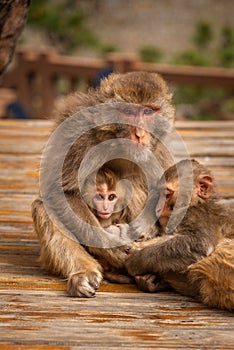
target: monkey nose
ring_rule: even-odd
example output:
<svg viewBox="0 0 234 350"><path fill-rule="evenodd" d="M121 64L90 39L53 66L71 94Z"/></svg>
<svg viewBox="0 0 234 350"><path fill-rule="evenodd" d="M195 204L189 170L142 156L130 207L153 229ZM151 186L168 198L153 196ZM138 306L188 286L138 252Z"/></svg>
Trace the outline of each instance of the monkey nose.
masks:
<svg viewBox="0 0 234 350"><path fill-rule="evenodd" d="M144 137L145 133L145 130L140 128L136 128L135 133L135 135L139 138L140 138Z"/></svg>
<svg viewBox="0 0 234 350"><path fill-rule="evenodd" d="M107 201L103 201L103 208L105 212L108 208L108 202Z"/></svg>

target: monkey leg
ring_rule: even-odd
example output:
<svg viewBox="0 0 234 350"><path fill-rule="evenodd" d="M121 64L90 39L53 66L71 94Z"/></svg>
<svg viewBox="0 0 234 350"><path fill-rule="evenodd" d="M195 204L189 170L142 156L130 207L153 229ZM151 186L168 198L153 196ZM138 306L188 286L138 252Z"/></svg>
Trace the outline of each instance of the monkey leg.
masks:
<svg viewBox="0 0 234 350"><path fill-rule="evenodd" d="M79 243L71 239L61 232L50 220L40 199L36 199L32 205L32 215L36 232L40 242L40 261L43 268L50 271L55 274L59 274L69 279L67 284L68 292L71 296L84 297L93 297L102 280L102 269L99 263L92 257L85 250Z"/></svg>
<svg viewBox="0 0 234 350"><path fill-rule="evenodd" d="M225 239L219 243L211 255L202 259L196 263L189 266L189 277L192 283L199 286L200 299L207 305L223 309L234 310L234 241L230 239Z"/></svg>

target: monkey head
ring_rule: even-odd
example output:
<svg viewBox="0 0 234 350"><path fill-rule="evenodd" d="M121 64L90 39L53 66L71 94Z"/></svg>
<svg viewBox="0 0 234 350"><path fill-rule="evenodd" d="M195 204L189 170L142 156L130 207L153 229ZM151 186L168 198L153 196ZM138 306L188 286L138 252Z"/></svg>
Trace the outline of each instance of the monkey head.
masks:
<svg viewBox="0 0 234 350"><path fill-rule="evenodd" d="M120 178L118 174L111 171L108 167L104 165L99 169L97 173L93 173L87 177L87 178L82 189L83 197L90 208L98 219L106 220L110 218L114 213L119 213L125 207L126 193L125 189L122 182L119 182Z"/></svg>
<svg viewBox="0 0 234 350"><path fill-rule="evenodd" d="M134 141L143 145L150 146L152 142L152 135L157 138L161 138L171 130L174 121L175 111L171 103L172 96L168 91L168 87L165 81L159 74L146 72L128 72L130 73L120 74L113 73L101 81L100 88L96 90L97 99L103 103L116 102L126 103L124 107L120 106L121 116L125 123L129 121L129 125L127 129L128 133L127 137ZM125 137L122 132L121 137Z"/></svg>
<svg viewBox="0 0 234 350"><path fill-rule="evenodd" d="M180 186L182 186L181 191L187 192L186 186L186 182L188 179L187 175L183 176L186 169L189 165L192 166L192 173L193 179L191 195L190 202L188 203L189 207L197 206L201 203L203 203L215 195L214 186L214 181L213 177L208 169L204 166L199 163L195 160L185 159L174 165L166 170L164 174L163 178L161 182L159 199L156 206L156 215L161 225L163 226L167 225L168 222L176 203L179 194ZM179 171L182 175L181 177L177 176ZM186 193L184 193L184 197L186 198Z"/></svg>
<svg viewBox="0 0 234 350"><path fill-rule="evenodd" d="M102 183L104 184L99 185L97 189L97 193L94 195L93 200L94 209L96 210L96 215L102 219L109 219L113 213L115 209L116 204L118 200L118 196L115 190L109 190L107 183Z"/></svg>

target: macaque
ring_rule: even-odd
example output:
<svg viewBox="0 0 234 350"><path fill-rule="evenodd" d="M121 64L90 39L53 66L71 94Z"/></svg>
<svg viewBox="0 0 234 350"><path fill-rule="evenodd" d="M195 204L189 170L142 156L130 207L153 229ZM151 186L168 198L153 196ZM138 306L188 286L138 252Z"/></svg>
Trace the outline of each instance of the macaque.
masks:
<svg viewBox="0 0 234 350"><path fill-rule="evenodd" d="M234 309L234 257L233 253L234 243L234 222L233 213L228 212L218 201L214 188L214 181L213 177L208 169L194 160L184 160L171 167L164 173L166 184L162 184L156 197L157 201L155 212L162 236L141 244L146 246L132 253L126 262L126 268L130 275L135 276L139 289L154 292L171 287L182 294L189 295L197 298L208 305L220 308L229 309ZM185 216L171 234L167 234L167 226L177 201L178 193L188 180L186 176L178 177L177 169L182 175L191 162L193 170L193 186L192 195Z"/></svg>
<svg viewBox="0 0 234 350"><path fill-rule="evenodd" d="M148 184L145 174L138 164L140 160L143 168L150 172L154 165L148 156L151 152L163 170L173 163L171 156L162 141L172 130L175 112L171 102L172 95L168 91L167 85L161 76L155 73L143 72L131 72L124 74L113 73L101 81L100 87L90 90L87 94L79 93L72 94L67 97L58 111L55 131L75 114L87 118L83 125L93 125L88 131L83 133L70 147L63 164L62 186L66 200L73 211L81 220L76 231L66 230L60 225L60 220L66 212L60 212L56 218L51 218L46 210L45 201L43 195L34 201L32 205L32 215L36 232L40 242L40 260L43 268L68 279L67 287L69 295L80 297L93 297L99 287L103 277L103 270L95 254L91 253L92 248L99 249L99 255L111 266L116 269L122 269L128 254L117 247L96 248L82 241L82 236L92 237L96 235L94 228L100 228L104 233L100 220L100 215L96 216L82 197L77 179L77 174L84 158L96 145L104 144L107 140L129 140L132 144L128 147L124 146L119 148L119 158L110 160L108 166L111 171L120 175L121 179L127 179L132 185L132 197L128 205L128 211L127 224L139 215L147 202ZM101 126L95 112L107 105L108 112L111 117L111 108L108 104L112 104L113 118L118 111L121 120L115 124L110 122ZM53 192L59 182L55 182L46 188L46 197L53 198ZM103 156L108 152L105 147L97 162L100 168L102 164ZM69 138L74 131L77 124L61 136ZM121 155L122 150L126 150L133 157L132 161ZM57 150L55 157L59 160L61 150ZM51 164L48 169L51 173L56 172ZM87 232L84 222L89 223L90 227Z"/></svg>
<svg viewBox="0 0 234 350"><path fill-rule="evenodd" d="M129 216L130 214L127 205L130 194L127 187L123 185L118 174L113 173L105 164L103 167L98 170L97 174L91 174L86 180L82 190L83 196L90 209L97 218L102 227L106 228L115 234L124 235L128 229L128 224L125 223L129 221ZM101 265L103 269L104 278L111 282L124 283L130 283L134 280L126 274L126 270L115 270L103 257L103 251L104 250L92 247L87 247L87 250L95 256ZM130 244L118 247L118 250L123 252L123 263L125 260L125 253L132 249Z"/></svg>
<svg viewBox="0 0 234 350"><path fill-rule="evenodd" d="M87 177L83 187L81 191L84 199L88 205L90 210L94 213L102 227L108 227L115 224L126 223L128 220L128 214L129 216L127 205L127 195L128 189L122 185L120 176L109 169L108 165L104 166L99 169L97 173L92 174Z"/></svg>

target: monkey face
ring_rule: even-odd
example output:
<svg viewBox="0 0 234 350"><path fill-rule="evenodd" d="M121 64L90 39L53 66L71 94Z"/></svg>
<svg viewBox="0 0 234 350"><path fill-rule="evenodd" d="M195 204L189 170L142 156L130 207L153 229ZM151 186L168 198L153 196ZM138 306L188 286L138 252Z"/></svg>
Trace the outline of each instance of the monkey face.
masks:
<svg viewBox="0 0 234 350"><path fill-rule="evenodd" d="M127 138L139 144L151 147L153 143L153 138L152 134L154 130L158 128L159 115L160 108L153 106L146 106L136 105L128 103L118 103L110 106L110 113L115 113L115 124L109 124L103 125L95 130L95 136L98 142L115 138ZM156 133L156 138L160 138L161 136L160 132L164 133L165 126L161 124L159 129ZM109 113L108 119L110 115Z"/></svg>
<svg viewBox="0 0 234 350"><path fill-rule="evenodd" d="M127 122L129 121L128 129L130 134L130 138L131 140L143 145L149 146L151 141L151 134L146 130L150 130L150 127L160 109L155 107L155 108L144 106L129 105L121 110L121 117ZM136 125L131 125L134 123Z"/></svg>
<svg viewBox="0 0 234 350"><path fill-rule="evenodd" d="M176 204L178 210L185 208L195 207L208 200L213 193L213 179L208 169L194 160L187 159L189 160L183 160L171 167L167 169L161 181L163 182L161 185L159 200L156 206L156 215L161 225L167 225ZM166 184L162 180L166 180ZM180 191L180 199L179 196L179 189Z"/></svg>
<svg viewBox="0 0 234 350"><path fill-rule="evenodd" d="M161 225L166 225L168 222L171 215L176 202L178 191L178 182L177 184L167 183L166 186L161 188L160 190L160 194L158 202L156 206L156 215Z"/></svg>
<svg viewBox="0 0 234 350"><path fill-rule="evenodd" d="M98 217L105 220L105 219L109 219L114 211L115 206L118 199L117 193L114 191L109 190L107 184L103 184L98 187L98 190L93 199L94 208L95 208Z"/></svg>

